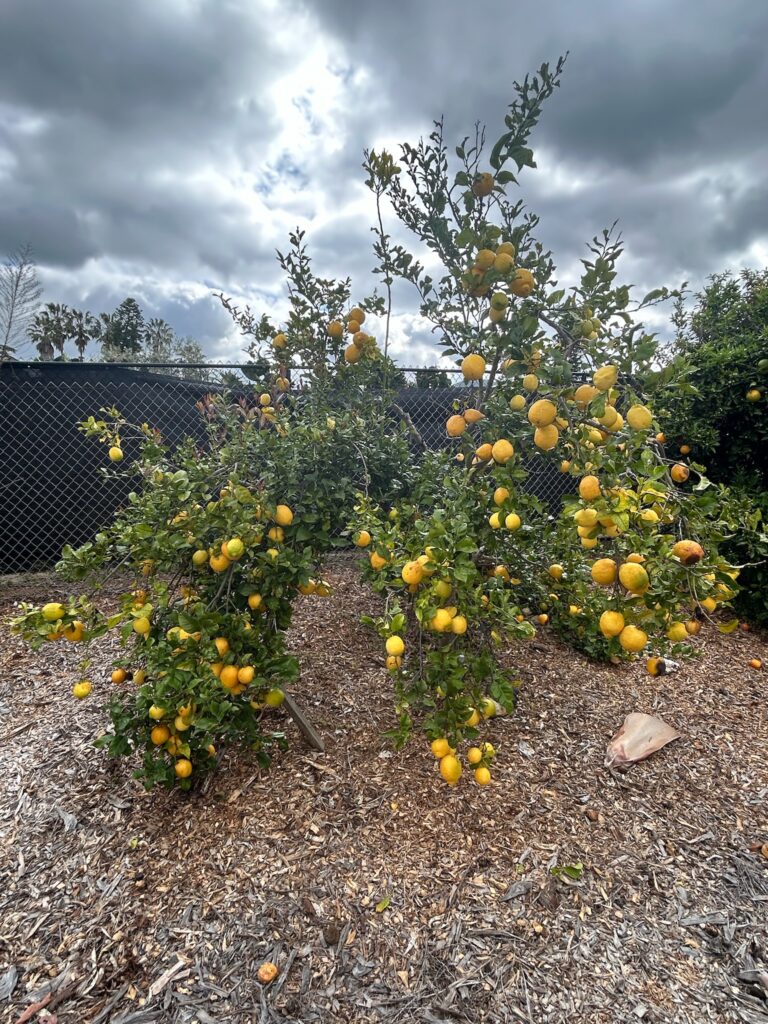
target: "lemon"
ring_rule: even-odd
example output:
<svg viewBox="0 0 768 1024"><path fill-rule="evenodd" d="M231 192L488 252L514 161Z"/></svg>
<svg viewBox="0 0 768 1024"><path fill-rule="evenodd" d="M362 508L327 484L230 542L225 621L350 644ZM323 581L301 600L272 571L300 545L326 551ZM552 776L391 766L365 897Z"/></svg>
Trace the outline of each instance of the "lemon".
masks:
<svg viewBox="0 0 768 1024"><path fill-rule="evenodd" d="M388 655L399 656L403 655L405 648L404 642L400 636L394 635L386 639L386 651Z"/></svg>
<svg viewBox="0 0 768 1024"><path fill-rule="evenodd" d="M648 574L642 565L632 562L624 562L619 569L619 580L626 590L637 595L644 593L648 588L650 583Z"/></svg>
<svg viewBox="0 0 768 1024"><path fill-rule="evenodd" d="M537 427L545 427L553 423L557 415L557 409L555 404L548 399L539 399L530 406L527 416L530 423Z"/></svg>
<svg viewBox="0 0 768 1024"><path fill-rule="evenodd" d="M556 447L560 436L558 427L554 423L541 427L537 427L534 433L534 444L540 449L544 451L549 451Z"/></svg>
<svg viewBox="0 0 768 1024"><path fill-rule="evenodd" d="M366 530L360 530L355 538L355 545L359 547L366 547L370 545L371 541L371 534Z"/></svg>
<svg viewBox="0 0 768 1024"><path fill-rule="evenodd" d="M619 635L619 643L625 650L632 653L636 653L642 650L648 642L648 637L646 633L638 627L631 625L626 625Z"/></svg>
<svg viewBox="0 0 768 1024"><path fill-rule="evenodd" d="M505 519L505 527L511 531L515 531L519 529L521 525L521 517L515 513L509 513Z"/></svg>
<svg viewBox="0 0 768 1024"><path fill-rule="evenodd" d="M604 636L608 638L619 636L625 628L625 623L624 616L619 612L610 610L606 610L601 615L599 621L599 627Z"/></svg>
<svg viewBox="0 0 768 1024"><path fill-rule="evenodd" d="M284 504L280 504L276 507L274 519L278 526L285 527L292 525L294 514L290 507Z"/></svg>
<svg viewBox="0 0 768 1024"><path fill-rule="evenodd" d="M509 404L510 409L517 412L522 411L526 405L526 398L522 395L515 395L510 399Z"/></svg>
<svg viewBox="0 0 768 1024"><path fill-rule="evenodd" d="M454 755L449 753L445 755L440 759L439 770L444 780L450 785L456 785L461 776L462 772L462 768L460 763Z"/></svg>
<svg viewBox="0 0 768 1024"><path fill-rule="evenodd" d="M490 784L491 780L491 774L488 768L484 766L481 766L474 770L474 777L475 781L478 785L483 786Z"/></svg>
<svg viewBox="0 0 768 1024"><path fill-rule="evenodd" d="M494 461L500 465L504 465L514 456L514 449L512 444L506 439L498 439L492 446L491 454Z"/></svg>
<svg viewBox="0 0 768 1024"><path fill-rule="evenodd" d="M651 411L647 407L640 405L634 405L627 411L626 421L633 430L640 431L647 431L652 425L653 419Z"/></svg>
<svg viewBox="0 0 768 1024"><path fill-rule="evenodd" d="M539 383L538 377L532 373L528 373L523 378L522 385L524 389L530 392L534 392L538 389Z"/></svg>
<svg viewBox="0 0 768 1024"><path fill-rule="evenodd" d="M61 603L55 602L45 604L42 608L41 612L43 619L48 622L52 622L62 618L66 613L66 609Z"/></svg>
<svg viewBox="0 0 768 1024"><path fill-rule="evenodd" d="M600 585L607 586L613 584L617 577L617 564L612 558L603 558L595 561L591 568L591 575L593 580Z"/></svg>
<svg viewBox="0 0 768 1024"><path fill-rule="evenodd" d="M614 365L607 365L596 370L593 376L593 385L600 391L604 392L609 390L616 384L618 377L618 368Z"/></svg>
<svg viewBox="0 0 768 1024"><path fill-rule="evenodd" d="M470 381L477 381L481 379L486 369L486 363L484 358L478 354L469 354L462 360L461 367L465 380Z"/></svg>

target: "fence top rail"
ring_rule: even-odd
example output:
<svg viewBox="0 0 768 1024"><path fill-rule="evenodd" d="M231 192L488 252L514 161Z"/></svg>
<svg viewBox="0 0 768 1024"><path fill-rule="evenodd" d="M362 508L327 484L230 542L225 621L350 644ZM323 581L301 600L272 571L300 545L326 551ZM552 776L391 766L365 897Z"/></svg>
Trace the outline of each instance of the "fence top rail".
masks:
<svg viewBox="0 0 768 1024"><path fill-rule="evenodd" d="M188 363L172 362L90 361L68 360L9 360L0 363L0 367L17 368L46 368L50 367L85 368L137 368L141 369L156 368L201 369L253 369L255 364L248 362L192 362ZM395 366L401 372L412 373L429 371L453 374L462 374L461 367L441 367L427 366L409 367ZM288 369L297 371L311 369L304 365L291 365Z"/></svg>

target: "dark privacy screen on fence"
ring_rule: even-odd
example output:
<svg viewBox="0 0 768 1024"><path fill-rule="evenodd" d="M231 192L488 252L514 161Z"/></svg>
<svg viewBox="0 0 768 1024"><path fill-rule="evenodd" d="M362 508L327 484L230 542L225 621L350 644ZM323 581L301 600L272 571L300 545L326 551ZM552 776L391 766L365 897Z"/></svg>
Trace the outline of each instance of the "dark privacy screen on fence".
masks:
<svg viewBox="0 0 768 1024"><path fill-rule="evenodd" d="M81 545L109 522L137 481L105 478L103 470L107 463L104 448L78 431L78 423L104 408L115 407L132 423L147 423L159 430L166 443L173 445L190 436L203 445L207 435L196 405L205 394L225 391L220 364L199 369L208 380L185 380L161 371L151 372L118 365L9 363L0 365L0 574L47 568L57 560L64 544ZM406 386L397 394L397 404L409 415L428 447L436 449L446 445L445 422L455 399L465 394L463 388ZM544 501L555 502L573 486L572 478L562 476L554 464L539 459L525 487ZM244 377L229 373L227 385L252 394L253 386ZM405 371L405 380L412 380L414 371Z"/></svg>

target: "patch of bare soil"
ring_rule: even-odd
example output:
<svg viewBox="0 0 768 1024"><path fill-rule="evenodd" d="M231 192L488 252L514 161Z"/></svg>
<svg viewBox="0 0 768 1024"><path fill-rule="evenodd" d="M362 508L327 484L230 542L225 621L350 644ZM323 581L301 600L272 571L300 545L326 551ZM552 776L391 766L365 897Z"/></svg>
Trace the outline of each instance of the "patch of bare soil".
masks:
<svg viewBox="0 0 768 1024"><path fill-rule="evenodd" d="M759 850L768 840L766 674L747 667L750 656L768 657L768 646L752 634L725 637L707 627L696 641L701 656L670 677L651 679L640 666L615 668L591 664L545 633L505 654L524 682L515 714L489 722L487 735L499 752L492 786L481 790L467 776L455 790L444 786L426 742L416 736L402 753L393 752L380 735L395 719L380 643L358 622L361 613L377 614L377 598L358 582L355 569L339 562L326 573L336 588L329 599L301 598L291 639L303 668L294 696L326 738L326 753L311 752L290 725L291 746L264 775L247 755L224 754L221 772L197 795L143 791L126 763L111 763L91 740L107 724L95 698L80 704L69 697L80 652L60 644L33 655L18 638L4 638L0 655L0 1001L8 1020L45 1018L40 1002L58 1023L166 1024L269 1022L518 1022L564 1024L768 1022L768 861ZM658 714L684 737L622 775L602 767L606 743L631 710ZM3 593L3 618L14 600L55 599L60 582L41 577L20 579ZM92 677L104 693L118 649L108 640L94 646ZM281 967L278 979L265 988L255 976L266 959ZM578 881L551 871L578 862L584 866Z"/></svg>

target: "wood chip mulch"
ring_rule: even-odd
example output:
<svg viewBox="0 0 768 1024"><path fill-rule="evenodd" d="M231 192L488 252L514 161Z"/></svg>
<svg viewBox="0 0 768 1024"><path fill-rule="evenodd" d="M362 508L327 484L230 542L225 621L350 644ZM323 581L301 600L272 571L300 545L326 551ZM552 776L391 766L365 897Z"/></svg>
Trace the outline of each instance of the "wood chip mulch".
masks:
<svg viewBox="0 0 768 1024"><path fill-rule="evenodd" d="M312 752L290 725L291 746L265 775L247 754L224 753L221 771L197 795L143 791L126 763L113 763L91 743L106 722L95 698L79 704L69 696L81 651L59 644L34 654L4 631L0 656L0 1016L5 1020L124 1024L244 1024L248 1022L527 1022L533 1024L768 1022L768 860L760 849L768 840L768 673L747 667L753 655L768 661L768 645L753 633L724 636L707 626L696 640L699 657L671 676L651 679L641 667L592 665L542 629L533 641L504 653L523 682L515 714L489 722L486 736L499 752L492 786L481 790L467 774L455 790L444 786L425 741L416 735L401 754L391 751L380 734L395 723L381 643L358 620L380 607L348 561L330 565L331 598L301 598L290 642L302 661L302 677L293 694L326 739L326 753ZM684 736L623 775L603 767L606 743L631 710L658 714ZM0 599L0 619L21 599L43 601L63 596L55 577L28 577L6 586ZM93 646L95 691L104 693L118 649L108 639ZM278 980L262 986L256 972L265 960L279 965ZM556 870L581 863L578 880Z"/></svg>

